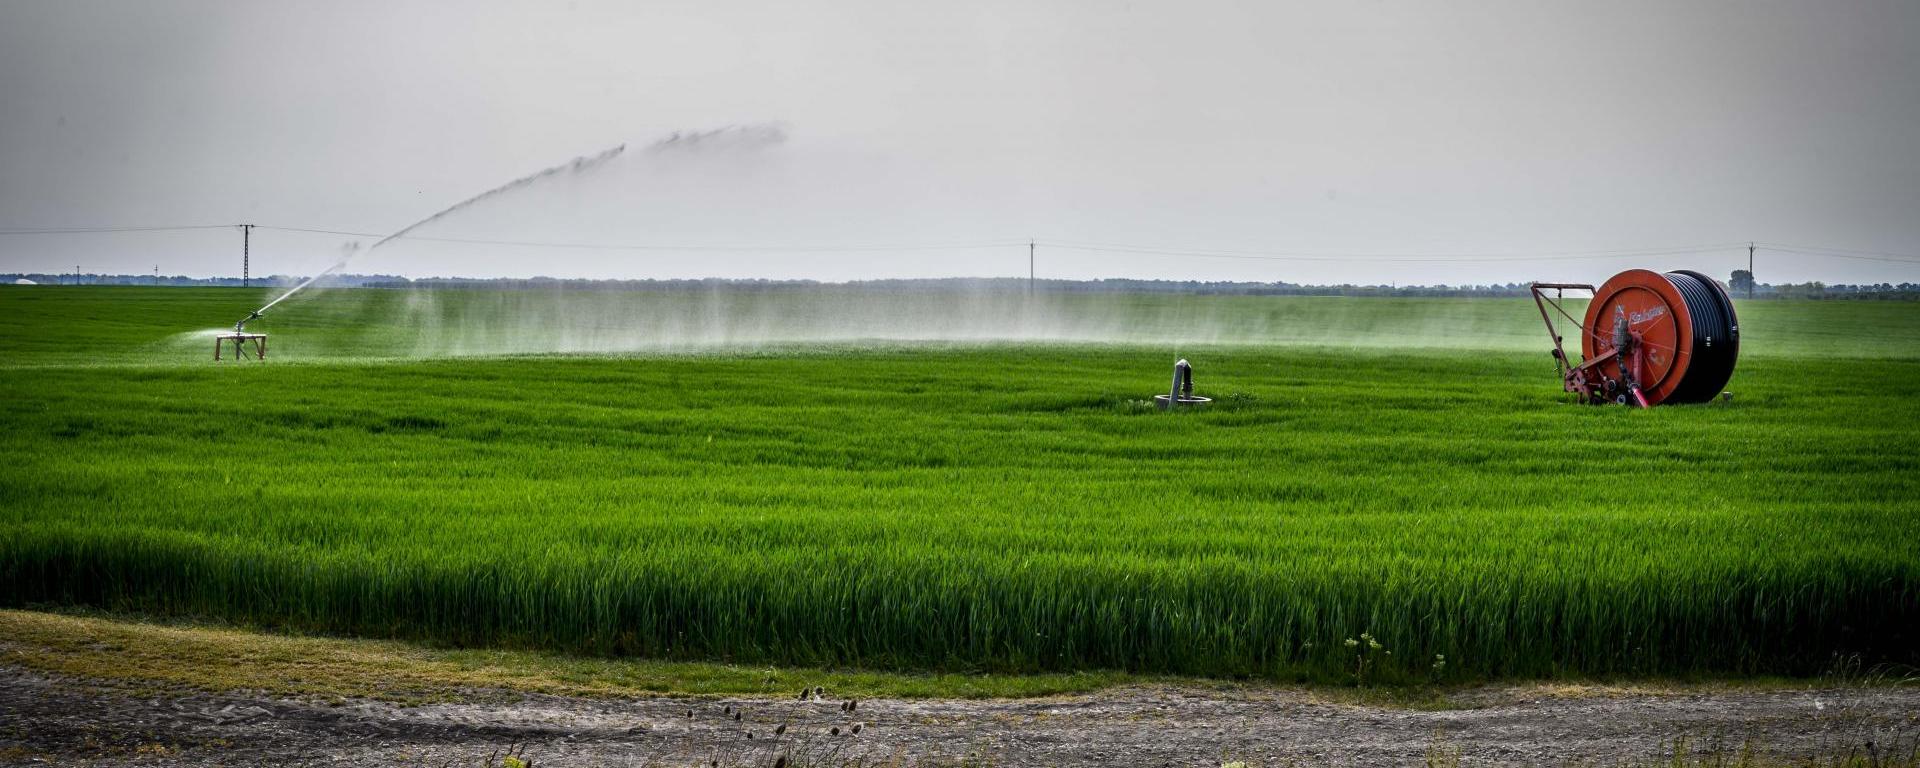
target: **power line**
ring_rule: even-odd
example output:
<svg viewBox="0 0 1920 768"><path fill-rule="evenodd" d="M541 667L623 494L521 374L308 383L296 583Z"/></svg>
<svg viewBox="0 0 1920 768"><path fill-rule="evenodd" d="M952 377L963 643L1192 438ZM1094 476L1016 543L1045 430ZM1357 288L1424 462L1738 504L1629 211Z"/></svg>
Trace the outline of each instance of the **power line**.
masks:
<svg viewBox="0 0 1920 768"><path fill-rule="evenodd" d="M753 245L671 244L627 244L507 240L418 236L402 236L396 240L476 245L599 250L646 251L747 252L815 252L820 253L876 251L960 250L1009 247L1027 244L1028 240L1003 240L950 243L866 244L805 246ZM386 237L382 234L308 228L259 225L261 229L355 237Z"/></svg>
<svg viewBox="0 0 1920 768"><path fill-rule="evenodd" d="M1738 245L1733 243L1667 248L1650 248L1537 255L1517 254L1448 254L1402 255L1276 252L1259 253L1167 248L1148 246L1041 239L968 242L964 243L816 246L622 244L528 241L409 236L400 240L478 245L606 250L727 252L793 252L812 253L986 249L1029 245L1030 256L1037 245L1074 250L1144 255L1284 261L1321 261L1336 262L1369 261L1412 263L1439 263L1485 261L1528 261L1613 258L1700 253L1729 249ZM376 233L261 225L262 229L357 237L382 237Z"/></svg>
<svg viewBox="0 0 1920 768"><path fill-rule="evenodd" d="M84 234L130 232L146 232L225 229L241 225L222 224L217 225L132 226L128 227L77 227L0 229L0 235Z"/></svg>
<svg viewBox="0 0 1920 768"><path fill-rule="evenodd" d="M1041 240L1041 244L1062 249L1143 255L1281 261L1427 263L1553 261L1676 255L1711 252L1731 249L1740 245L1731 243L1659 248L1649 248L1578 252L1553 252L1538 254L1498 253L1377 254L1371 253L1255 252L1176 248L1120 244Z"/></svg>
<svg viewBox="0 0 1920 768"><path fill-rule="evenodd" d="M1138 244L1028 238L941 243L853 244L841 245L745 245L604 243L411 236L398 239L422 242L508 247L614 251L739 253L818 253L968 250L1029 246L1030 252L1039 245L1066 250L1149 256L1295 262L1466 263L1572 261L1697 254L1748 247L1807 256L1906 264L1920 263L1920 255L1768 242L1734 242L1680 246L1541 253L1480 252L1391 253L1271 250L1245 251ZM0 229L0 235L43 235L157 232L223 229L252 226L240 224L116 226L86 226ZM257 225L259 229L349 237L382 238L386 234L308 227Z"/></svg>
<svg viewBox="0 0 1920 768"><path fill-rule="evenodd" d="M1920 263L1920 256L1903 254L1808 246L1797 246L1763 242L1758 242L1755 247L1765 250L1815 256L1895 263Z"/></svg>

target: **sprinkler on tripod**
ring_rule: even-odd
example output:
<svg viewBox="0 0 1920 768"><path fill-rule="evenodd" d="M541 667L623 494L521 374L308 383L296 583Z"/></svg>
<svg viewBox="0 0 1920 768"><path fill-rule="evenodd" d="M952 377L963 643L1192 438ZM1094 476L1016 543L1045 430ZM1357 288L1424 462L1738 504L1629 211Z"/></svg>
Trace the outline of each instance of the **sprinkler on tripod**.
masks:
<svg viewBox="0 0 1920 768"><path fill-rule="evenodd" d="M246 332L244 327L246 323L261 317L261 311L256 310L235 324L234 330L230 333L223 333L216 336L215 360L221 360L223 348L231 341L235 359L246 359L244 348L247 343L252 342L255 359L263 360L267 351L266 334Z"/></svg>

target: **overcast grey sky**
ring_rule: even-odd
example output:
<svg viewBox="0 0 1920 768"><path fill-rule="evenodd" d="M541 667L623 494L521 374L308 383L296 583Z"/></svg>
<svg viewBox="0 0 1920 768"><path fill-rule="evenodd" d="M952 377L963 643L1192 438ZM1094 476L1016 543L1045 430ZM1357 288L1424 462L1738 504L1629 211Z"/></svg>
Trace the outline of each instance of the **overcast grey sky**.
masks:
<svg viewBox="0 0 1920 768"><path fill-rule="evenodd" d="M805 247L1041 240L1130 244L1159 250L1382 255L1565 253L1762 241L1907 254L1920 253L1920 1L1326 2L366 2L0 1L0 228L239 223L387 234L513 177L626 142L631 151L599 172L528 187L419 230L419 236L598 243ZM347 271L431 275L856 278L1026 274L1026 249L713 252L570 250L400 241L357 260ZM1286 261L1087 251L1041 246L1040 275L1411 283L1602 279L1623 266L1694 267L1724 278L1746 249L1623 258L1429 263L1338 258ZM238 232L212 231L0 237L0 270L238 274ZM1761 252L1761 280L1920 281L1920 264ZM255 231L254 272L313 273L338 258L342 236ZM765 123L782 126L786 142L674 155L640 150L671 132Z"/></svg>

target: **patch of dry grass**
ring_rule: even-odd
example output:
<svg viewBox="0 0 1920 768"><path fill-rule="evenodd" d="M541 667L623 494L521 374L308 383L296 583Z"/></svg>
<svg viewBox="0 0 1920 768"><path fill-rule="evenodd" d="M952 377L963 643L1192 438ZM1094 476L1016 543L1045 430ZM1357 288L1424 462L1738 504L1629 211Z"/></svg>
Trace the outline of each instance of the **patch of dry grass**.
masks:
<svg viewBox="0 0 1920 768"><path fill-rule="evenodd" d="M1489 685L1344 687L1338 686L1293 686L1131 675L1114 672L1024 675L912 674L863 671L778 668L707 663L575 657L531 651L437 649L404 642L297 636L229 628L155 623L103 616L0 610L0 663L77 678L139 688L183 687L211 691L251 690L277 695L329 698L363 697L408 704L545 694L602 698L658 695L787 697L805 687L820 686L851 697L940 698L1006 698L1057 696L1123 688L1207 690L1223 695L1383 708L1427 710L1487 707L1544 699L1695 694L1719 691L1806 687L1815 681L1779 678L1691 681L1657 680L1594 682L1552 681ZM1825 681L1872 686L1871 678Z"/></svg>
<svg viewBox="0 0 1920 768"><path fill-rule="evenodd" d="M183 626L15 610L0 610L0 656L8 664L80 678L136 685L179 686L205 690L253 690L279 695L368 698L416 703L528 693L596 697L659 695L792 695L803 687L818 686L851 696L984 698L1039 696L1086 692L1141 679L1117 673L1018 675L919 675L857 671L801 670L705 663L583 658L524 651L434 649L400 642L292 636L230 629Z"/></svg>

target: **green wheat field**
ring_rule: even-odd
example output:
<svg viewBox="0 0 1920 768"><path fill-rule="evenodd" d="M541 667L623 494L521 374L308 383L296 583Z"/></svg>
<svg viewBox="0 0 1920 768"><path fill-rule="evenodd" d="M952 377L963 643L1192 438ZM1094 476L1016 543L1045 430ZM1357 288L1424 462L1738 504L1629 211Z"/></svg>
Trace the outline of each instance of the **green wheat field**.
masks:
<svg viewBox="0 0 1920 768"><path fill-rule="evenodd" d="M712 294L327 291L252 326L273 335L268 361L214 363L207 329L230 325L268 295L259 290L7 286L0 297L0 605L82 607L306 632L651 658L930 671L1122 670L1183 675L1383 684L1539 677L1817 675L1838 665L1920 664L1920 303L1742 302L1743 356L1727 402L1639 411L1570 405L1562 395L1532 301L1170 296L1083 297L1049 303L1048 321L1091 337L1088 313L1125 332L1118 343L860 340L765 343L783 323L820 328L843 310L883 320L889 308L968 308L969 298L738 291L767 322L708 348L654 347L624 307L710 307ZM1141 402L1166 388L1174 355L1192 358L1209 410L1162 414ZM560 330L517 318L568 318L585 318ZM535 354L545 341L583 354Z"/></svg>

